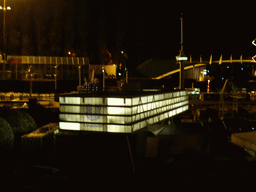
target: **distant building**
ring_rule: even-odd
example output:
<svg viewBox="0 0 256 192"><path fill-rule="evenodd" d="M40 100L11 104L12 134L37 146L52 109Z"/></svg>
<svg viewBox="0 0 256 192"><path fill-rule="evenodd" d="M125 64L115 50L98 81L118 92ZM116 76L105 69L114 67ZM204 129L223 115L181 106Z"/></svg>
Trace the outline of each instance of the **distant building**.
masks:
<svg viewBox="0 0 256 192"><path fill-rule="evenodd" d="M78 80L79 75L78 74L78 65L81 65L81 72L82 76L88 75L89 71L89 62L88 58L82 57L56 57L34 56L11 56L11 55L7 57L7 64L4 66L2 62L0 64L0 79L25 80L23 81L29 80L31 73L34 80L53 80L54 82L56 72L55 68L57 65L57 74L58 80ZM5 72L5 77L4 75Z"/></svg>

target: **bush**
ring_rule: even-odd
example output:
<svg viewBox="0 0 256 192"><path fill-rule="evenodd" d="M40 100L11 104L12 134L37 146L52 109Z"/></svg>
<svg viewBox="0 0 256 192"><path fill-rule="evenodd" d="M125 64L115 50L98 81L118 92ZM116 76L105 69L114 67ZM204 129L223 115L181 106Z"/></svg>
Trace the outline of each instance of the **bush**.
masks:
<svg viewBox="0 0 256 192"><path fill-rule="evenodd" d="M7 108L2 108L0 111L0 117L4 118L10 125L12 129L14 134L24 134L35 130L36 128L37 130L37 126L34 120L29 114L24 111L20 110L15 110Z"/></svg>
<svg viewBox="0 0 256 192"><path fill-rule="evenodd" d="M0 118L0 150L1 152L6 151L8 151L12 149L14 142L14 134L12 129L10 125L7 121L2 118Z"/></svg>

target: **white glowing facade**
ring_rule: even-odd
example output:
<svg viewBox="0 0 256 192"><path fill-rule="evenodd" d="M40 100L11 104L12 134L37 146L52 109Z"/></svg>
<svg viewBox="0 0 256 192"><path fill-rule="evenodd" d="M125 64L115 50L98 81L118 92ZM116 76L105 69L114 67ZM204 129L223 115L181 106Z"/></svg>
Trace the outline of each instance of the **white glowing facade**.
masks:
<svg viewBox="0 0 256 192"><path fill-rule="evenodd" d="M65 130L88 131L106 132L127 133L131 133L144 128L149 124L153 124L176 115L189 109L189 104L187 91L177 91L175 92L151 92L147 94L135 95L127 94L129 95L106 95L102 96L98 95L94 95L76 94L62 95L59 97L60 107L60 121L59 125L60 129Z"/></svg>

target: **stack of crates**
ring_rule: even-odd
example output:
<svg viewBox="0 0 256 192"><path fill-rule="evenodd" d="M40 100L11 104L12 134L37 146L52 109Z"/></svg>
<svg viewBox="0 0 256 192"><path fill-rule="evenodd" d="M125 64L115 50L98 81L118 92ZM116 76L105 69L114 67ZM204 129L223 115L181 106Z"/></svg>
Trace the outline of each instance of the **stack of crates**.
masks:
<svg viewBox="0 0 256 192"><path fill-rule="evenodd" d="M41 127L30 133L26 134L21 137L22 143L22 153L26 155L27 156L41 156L49 154L52 154L54 151L54 134L57 130L58 132L59 124L57 123L50 123L46 125Z"/></svg>

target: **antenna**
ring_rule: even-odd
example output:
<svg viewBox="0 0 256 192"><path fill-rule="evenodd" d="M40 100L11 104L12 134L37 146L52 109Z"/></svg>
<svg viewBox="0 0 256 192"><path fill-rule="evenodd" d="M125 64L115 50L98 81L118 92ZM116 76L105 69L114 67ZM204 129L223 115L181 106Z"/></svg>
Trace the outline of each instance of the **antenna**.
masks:
<svg viewBox="0 0 256 192"><path fill-rule="evenodd" d="M181 40L180 45L181 43L181 48L180 52L183 53L184 52L183 49L183 13L181 13L181 18L180 16L181 24Z"/></svg>

